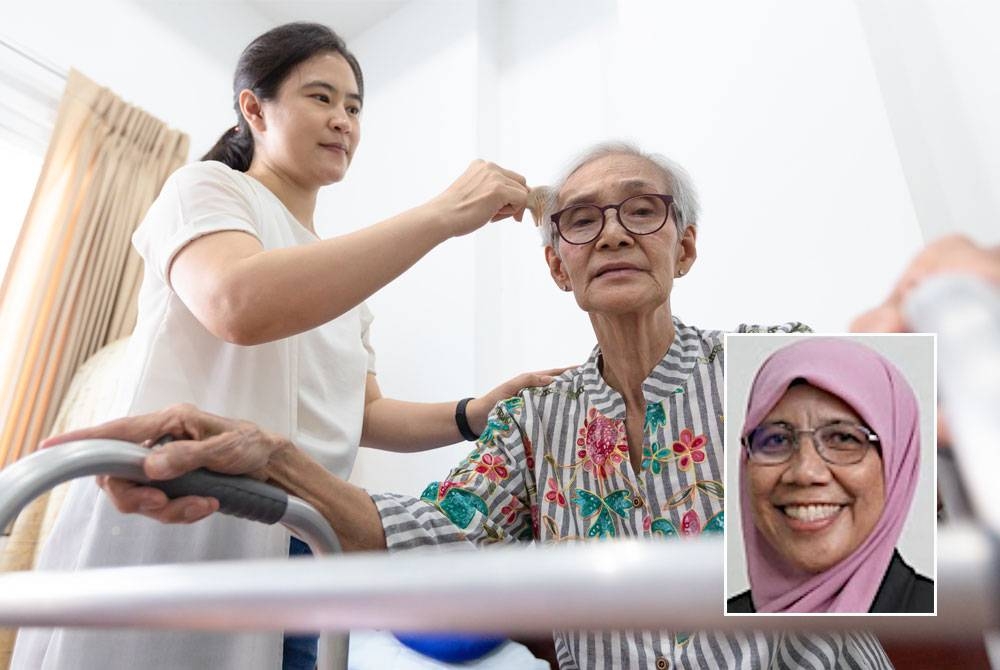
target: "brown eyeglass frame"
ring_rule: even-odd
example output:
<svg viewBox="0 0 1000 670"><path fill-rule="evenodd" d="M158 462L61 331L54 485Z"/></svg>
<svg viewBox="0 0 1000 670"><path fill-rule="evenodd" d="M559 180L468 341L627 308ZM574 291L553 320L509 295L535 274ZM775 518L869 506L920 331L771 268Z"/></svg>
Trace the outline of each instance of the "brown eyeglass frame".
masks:
<svg viewBox="0 0 1000 670"><path fill-rule="evenodd" d="M569 244L580 245L588 244L599 238L607 221L606 212L610 209L614 210L621 226L632 235L646 235L655 233L662 229L670 217L670 209L674 202L674 196L670 195L650 193L631 196L617 204L601 206L596 204L580 203L572 205L552 214L550 218L560 237ZM630 200L637 198L651 198L649 197L660 199L666 206L666 212L663 222L654 230L646 232L637 232L630 229L623 221L620 212L620 207ZM566 212L581 207L590 207L598 209L601 213L601 225L592 239L582 242L575 242L568 239L563 233L559 224L559 220Z"/></svg>

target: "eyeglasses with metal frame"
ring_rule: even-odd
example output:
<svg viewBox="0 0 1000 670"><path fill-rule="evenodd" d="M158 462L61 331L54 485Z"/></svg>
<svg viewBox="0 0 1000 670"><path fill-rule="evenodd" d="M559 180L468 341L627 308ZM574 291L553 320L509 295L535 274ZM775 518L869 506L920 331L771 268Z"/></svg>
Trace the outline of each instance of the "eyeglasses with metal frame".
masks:
<svg viewBox="0 0 1000 670"><path fill-rule="evenodd" d="M813 429L798 429L786 422L774 422L762 424L748 433L742 440L751 462L760 465L779 465L788 462L801 447L800 434L811 434L814 448L823 460L832 465L851 465L862 461L871 446L878 448L879 438L875 433L865 426L847 422L835 422Z"/></svg>

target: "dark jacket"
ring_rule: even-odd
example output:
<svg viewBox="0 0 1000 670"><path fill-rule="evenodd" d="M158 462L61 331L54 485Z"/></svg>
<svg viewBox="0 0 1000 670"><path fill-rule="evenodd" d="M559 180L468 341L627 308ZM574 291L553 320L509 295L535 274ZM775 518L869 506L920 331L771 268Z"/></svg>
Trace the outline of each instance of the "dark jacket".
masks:
<svg viewBox="0 0 1000 670"><path fill-rule="evenodd" d="M932 613L934 606L934 581L918 574L904 561L898 551L894 551L891 561L869 611L871 613ZM727 613L756 613L749 590L727 600Z"/></svg>

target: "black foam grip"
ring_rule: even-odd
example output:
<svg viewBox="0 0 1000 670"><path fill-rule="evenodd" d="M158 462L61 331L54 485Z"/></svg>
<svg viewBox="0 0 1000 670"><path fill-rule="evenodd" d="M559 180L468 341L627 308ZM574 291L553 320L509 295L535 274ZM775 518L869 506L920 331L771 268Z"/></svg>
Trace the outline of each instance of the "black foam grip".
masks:
<svg viewBox="0 0 1000 670"><path fill-rule="evenodd" d="M217 498L220 503L220 512L237 517L273 525L282 519L287 508L288 496L283 490L262 482L246 477L222 474L200 469L171 480L151 481L146 485L163 490L171 499L191 495Z"/></svg>

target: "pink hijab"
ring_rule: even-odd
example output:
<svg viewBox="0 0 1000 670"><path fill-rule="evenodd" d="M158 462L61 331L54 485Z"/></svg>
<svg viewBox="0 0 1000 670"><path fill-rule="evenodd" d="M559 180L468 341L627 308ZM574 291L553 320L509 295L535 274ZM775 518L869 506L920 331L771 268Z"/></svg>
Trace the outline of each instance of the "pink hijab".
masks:
<svg viewBox="0 0 1000 670"><path fill-rule="evenodd" d="M886 507L872 532L852 554L820 574L807 573L789 564L761 534L753 523L745 480L747 452L741 448L740 511L753 602L757 612L868 612L891 560L917 484L919 450L918 404L911 388L896 366L874 351L849 339L809 338L776 351L761 365L751 388L742 437L760 424L797 377L845 401L880 438Z"/></svg>

